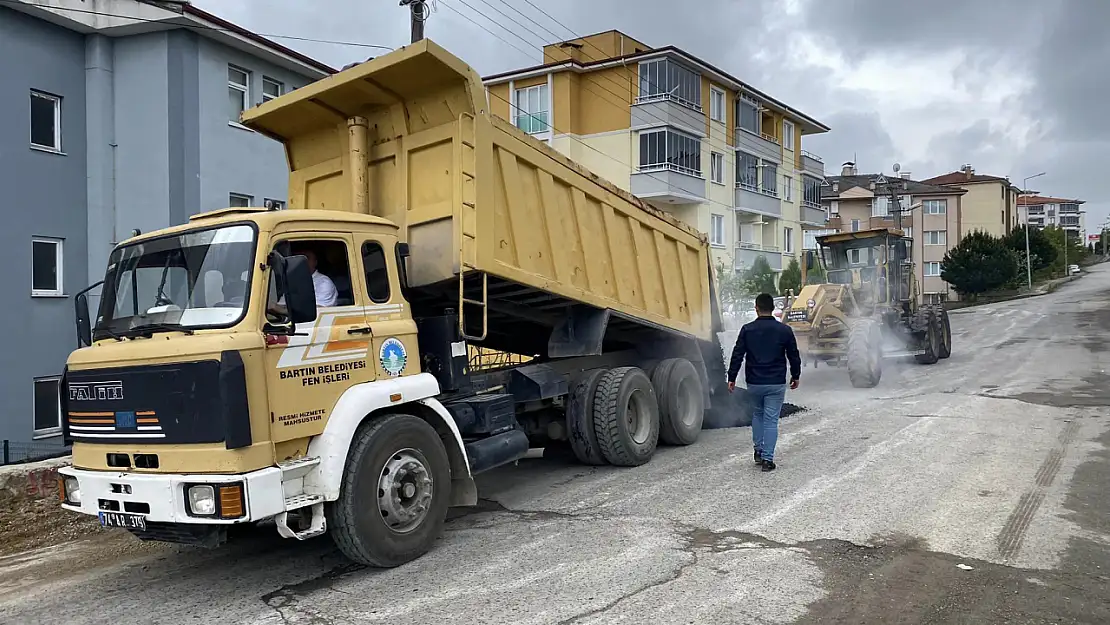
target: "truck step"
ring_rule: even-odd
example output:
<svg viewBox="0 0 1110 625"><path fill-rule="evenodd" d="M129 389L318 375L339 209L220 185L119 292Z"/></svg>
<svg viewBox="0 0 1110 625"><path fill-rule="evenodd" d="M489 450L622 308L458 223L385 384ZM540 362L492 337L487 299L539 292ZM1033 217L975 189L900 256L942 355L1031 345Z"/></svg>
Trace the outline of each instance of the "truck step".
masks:
<svg viewBox="0 0 1110 625"><path fill-rule="evenodd" d="M294 538L298 540L304 540L324 534L326 530L326 523L323 500L322 496L306 495L297 495L286 500L287 505L291 501L315 497L319 500L311 504L311 519L308 528L303 530L295 530L288 526L288 510L279 514L275 517L275 522L279 535L285 538Z"/></svg>
<svg viewBox="0 0 1110 625"><path fill-rule="evenodd" d="M296 510L313 505L317 503L321 503L325 500L322 495L312 494L301 494L290 496L285 499L285 507L286 511L291 511Z"/></svg>
<svg viewBox="0 0 1110 625"><path fill-rule="evenodd" d="M301 457L277 463L278 468L282 471L282 482L294 480L304 476L315 467L319 465L320 461L320 457Z"/></svg>

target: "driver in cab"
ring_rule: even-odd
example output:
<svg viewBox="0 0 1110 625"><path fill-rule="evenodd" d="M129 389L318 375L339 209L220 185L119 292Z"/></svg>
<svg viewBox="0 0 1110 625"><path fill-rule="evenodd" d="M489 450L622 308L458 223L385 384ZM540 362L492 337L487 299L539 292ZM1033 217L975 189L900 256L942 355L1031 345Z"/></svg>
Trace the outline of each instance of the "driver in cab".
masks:
<svg viewBox="0 0 1110 625"><path fill-rule="evenodd" d="M333 281L326 275L318 271L318 261L314 250L307 248L292 251L294 255L304 255L309 268L311 270L317 308L331 307L335 306L338 296L338 291ZM287 310L284 304L285 300L284 294L275 304L271 304L268 308L269 313L282 316L287 316Z"/></svg>

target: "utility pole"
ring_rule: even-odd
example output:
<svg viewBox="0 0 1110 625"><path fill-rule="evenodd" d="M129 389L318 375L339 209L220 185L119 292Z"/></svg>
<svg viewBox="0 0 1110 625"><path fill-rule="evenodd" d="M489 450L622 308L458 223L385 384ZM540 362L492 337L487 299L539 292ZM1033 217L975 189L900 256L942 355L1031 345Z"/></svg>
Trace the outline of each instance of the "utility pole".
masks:
<svg viewBox="0 0 1110 625"><path fill-rule="evenodd" d="M1025 205L1026 212L1025 231L1026 261L1027 271L1027 288L1032 291L1031 268L1031 261L1029 235L1029 231L1031 227L1029 215L1029 209L1028 196ZM1028 182L1033 179L1044 176L1047 172L1042 172L1025 178L1024 177L1022 187L1019 191L1018 201L1020 202L1021 197L1028 195ZM1066 249L1066 240L1065 242L1065 251Z"/></svg>
<svg viewBox="0 0 1110 625"><path fill-rule="evenodd" d="M411 13L411 43L415 43L424 39L424 23L428 16L428 7L425 0L400 0L400 6L409 6Z"/></svg>

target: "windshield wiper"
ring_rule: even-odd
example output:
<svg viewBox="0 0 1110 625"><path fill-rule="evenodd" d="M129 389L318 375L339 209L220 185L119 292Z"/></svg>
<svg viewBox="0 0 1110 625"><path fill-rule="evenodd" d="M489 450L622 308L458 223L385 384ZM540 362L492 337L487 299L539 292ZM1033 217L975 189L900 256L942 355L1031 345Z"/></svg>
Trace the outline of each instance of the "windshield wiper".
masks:
<svg viewBox="0 0 1110 625"><path fill-rule="evenodd" d="M102 334L114 339L118 341L122 341L124 337L121 334L106 328L100 328L94 330L94 334L98 335Z"/></svg>
<svg viewBox="0 0 1110 625"><path fill-rule="evenodd" d="M159 331L172 332L181 332L187 335L194 335L194 330L178 323L151 323L132 327L127 330L123 335L130 336L150 336L155 332Z"/></svg>

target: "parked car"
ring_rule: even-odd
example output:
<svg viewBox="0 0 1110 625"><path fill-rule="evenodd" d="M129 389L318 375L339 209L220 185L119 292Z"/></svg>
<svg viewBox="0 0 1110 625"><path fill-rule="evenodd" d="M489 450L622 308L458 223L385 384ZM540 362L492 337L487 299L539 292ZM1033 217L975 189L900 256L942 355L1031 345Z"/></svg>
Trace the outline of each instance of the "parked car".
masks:
<svg viewBox="0 0 1110 625"><path fill-rule="evenodd" d="M1071 264L1068 268L1068 275L1072 275L1081 273L1080 267L1076 264Z"/></svg>

